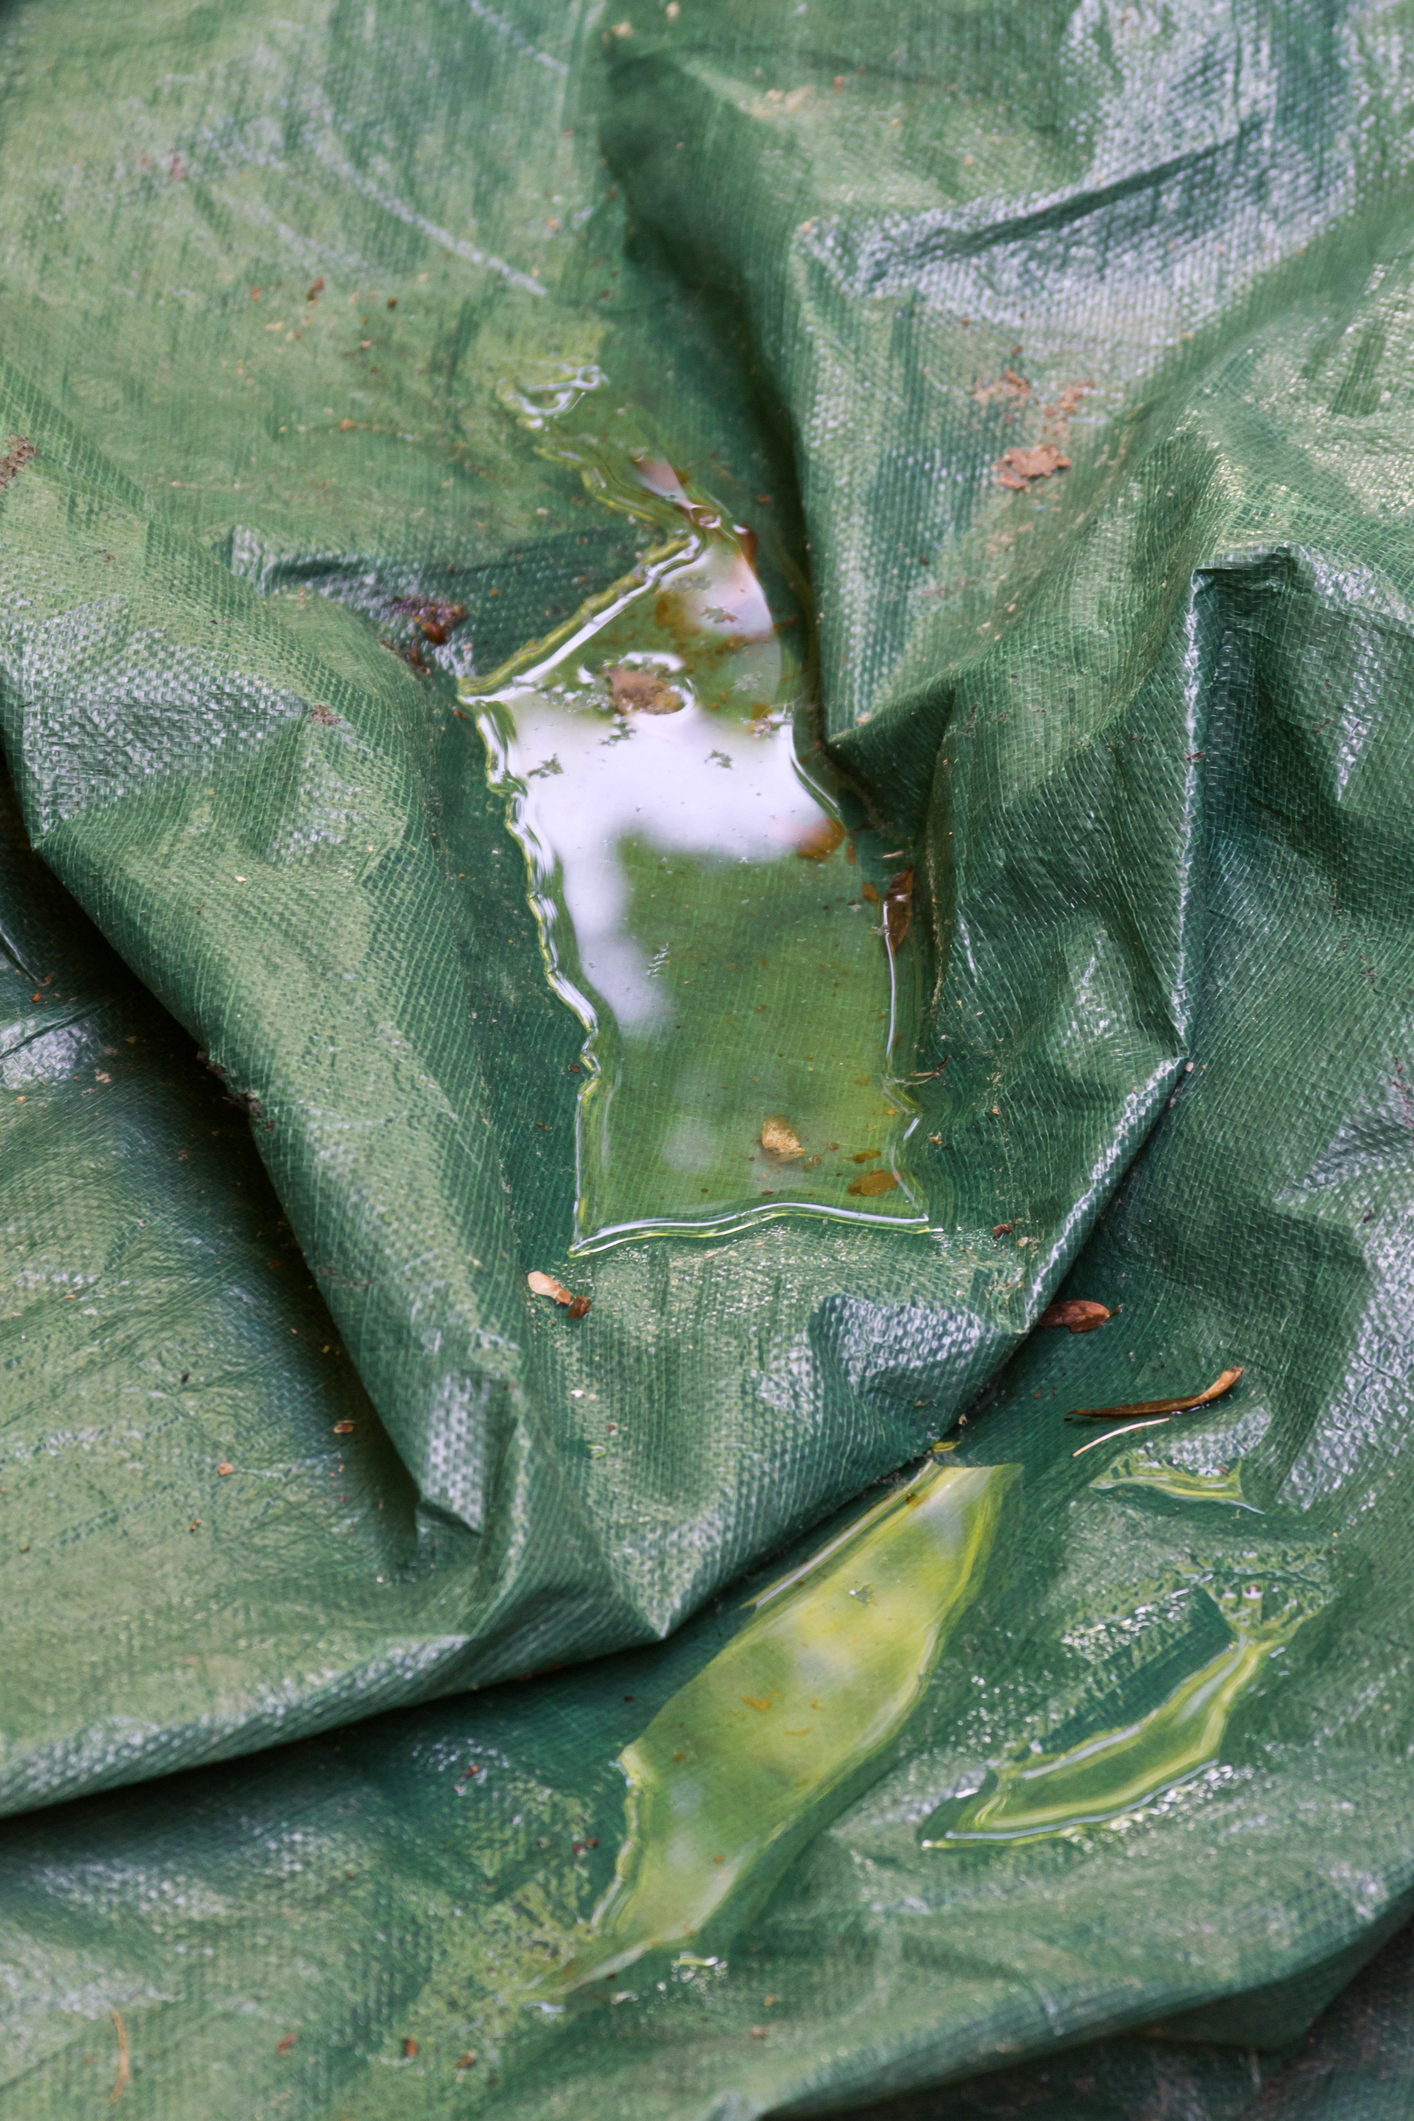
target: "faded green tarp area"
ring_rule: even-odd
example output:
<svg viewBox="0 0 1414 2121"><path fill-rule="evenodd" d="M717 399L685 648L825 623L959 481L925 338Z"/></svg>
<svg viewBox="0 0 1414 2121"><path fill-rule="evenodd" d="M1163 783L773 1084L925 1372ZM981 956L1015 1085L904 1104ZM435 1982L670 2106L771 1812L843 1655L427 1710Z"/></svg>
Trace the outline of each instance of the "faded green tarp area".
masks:
<svg viewBox="0 0 1414 2121"><path fill-rule="evenodd" d="M1403 10L636 4L623 13L479 1L113 11L64 0L0 13L0 714L17 803L4 816L0 1442L5 2112L334 2117L811 2114L921 2092L914 2109L1339 2114L1360 2054L1365 2114L1403 2099L1402 1959L1306 2030L1407 1913L1410 1879L1409 1219L1411 1208L1410 66ZM851 833L818 872L835 908L910 868L907 1176L927 1231L754 1206L741 1228L573 1251L585 1028L546 977L542 924L473 711L478 682L650 559L654 535L507 411L504 396L572 373L621 461L658 461L757 541L755 572L797 670L796 749ZM1187 1422L1097 1443L1066 1412L1195 1389L1240 1364L1237 1390ZM676 1020L715 1063L737 968L706 955ZM790 979L765 1059L811 1052L832 996ZM1084 1338L1029 1329L1062 1291L1115 1312ZM884 1513L753 1613L757 1592L881 1500ZM592 1297L579 1321L525 1288L534 1270ZM877 1489L948 1432L956 1448L901 1494ZM620 1114L628 1168L649 1137L632 1105ZM826 1627L838 1689L809 1677Z"/></svg>

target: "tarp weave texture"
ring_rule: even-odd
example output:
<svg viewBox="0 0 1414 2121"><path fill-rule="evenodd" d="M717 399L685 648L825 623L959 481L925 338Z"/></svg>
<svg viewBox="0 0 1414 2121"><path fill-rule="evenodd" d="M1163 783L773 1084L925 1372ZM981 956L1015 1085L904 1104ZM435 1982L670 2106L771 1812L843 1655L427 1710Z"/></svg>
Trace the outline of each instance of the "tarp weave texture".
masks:
<svg viewBox="0 0 1414 2121"><path fill-rule="evenodd" d="M0 22L0 1232L6 1267L0 1330L0 2115L364 2121L723 2121L836 2111L1288 2121L1408 2110L1408 1933L1335 1999L1407 1917L1414 1877L1410 1226L1414 1226L1414 18L1407 4L989 0L241 0L10 0ZM1166 1427L1112 1433L1067 1413L1197 1392L1231 1367L1234 1389ZM629 802L643 760L669 759L674 825ZM588 869L600 792L618 788L617 870ZM1032 1331L1060 1295L1106 1305L1098 1331ZM604 1243L596 1202L627 1203L646 1228ZM572 778L595 714L618 749ZM532 1273L590 1300L586 1316L529 1289Z"/></svg>

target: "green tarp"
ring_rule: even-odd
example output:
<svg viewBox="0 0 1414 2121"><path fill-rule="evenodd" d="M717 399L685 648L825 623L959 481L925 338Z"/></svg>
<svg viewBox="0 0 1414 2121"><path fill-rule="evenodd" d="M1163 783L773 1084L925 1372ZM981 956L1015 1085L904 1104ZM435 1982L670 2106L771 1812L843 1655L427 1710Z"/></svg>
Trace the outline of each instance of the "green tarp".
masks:
<svg viewBox="0 0 1414 2121"><path fill-rule="evenodd" d="M54 0L0 12L0 714L11 786L0 823L0 1614L1 2114L341 2119L1033 2114L1279 2121L1406 2110L1407 1936L1333 2002L1407 1917L1414 1878L1410 1220L1414 1213L1413 61L1404 6L790 0L297 0L111 8ZM1220 1397L1156 1426L1067 1416L1197 1393L1236 1370ZM1106 1307L1095 1331L1035 1330L1059 1296Z"/></svg>

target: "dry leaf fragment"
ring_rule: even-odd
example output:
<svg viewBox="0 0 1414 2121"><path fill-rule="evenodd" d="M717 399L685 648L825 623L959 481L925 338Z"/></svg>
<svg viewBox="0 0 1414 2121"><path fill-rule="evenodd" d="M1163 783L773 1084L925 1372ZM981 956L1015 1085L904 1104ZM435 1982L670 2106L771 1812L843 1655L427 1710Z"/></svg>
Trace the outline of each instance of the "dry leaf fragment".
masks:
<svg viewBox="0 0 1414 2121"><path fill-rule="evenodd" d="M792 1160L803 1155L803 1145L784 1117L777 1115L764 1119L760 1137L761 1146L772 1156L782 1161Z"/></svg>
<svg viewBox="0 0 1414 2121"><path fill-rule="evenodd" d="M878 1170L870 1172L851 1182L847 1188L847 1193L854 1196L871 1197L880 1195L896 1188L899 1182L896 1176L889 1170Z"/></svg>
<svg viewBox="0 0 1414 2121"><path fill-rule="evenodd" d="M910 866L895 875L888 885L884 897L884 922L887 945L891 954L897 953L911 926L914 871Z"/></svg>
<svg viewBox="0 0 1414 2121"><path fill-rule="evenodd" d="M1110 1309L1095 1300L1070 1299L1056 1302L1046 1308L1036 1322L1040 1328L1067 1328L1074 1333L1090 1331L1102 1324L1111 1316Z"/></svg>
<svg viewBox="0 0 1414 2121"><path fill-rule="evenodd" d="M637 669L624 666L615 666L606 670L616 706L625 711L641 711L655 716L677 712L686 704L684 696L667 683L660 672L647 668Z"/></svg>
<svg viewBox="0 0 1414 2121"><path fill-rule="evenodd" d="M233 1464L227 1461L223 1461L218 1464L216 1469L218 1476L223 1477L231 1475L235 1470Z"/></svg>
<svg viewBox="0 0 1414 2121"><path fill-rule="evenodd" d="M1209 1387L1198 1394L1140 1403L1131 1403L1109 1407L1074 1410L1072 1418L1116 1420L1132 1417L1156 1416L1191 1410L1209 1404L1227 1392L1242 1377L1243 1369L1240 1365L1223 1371Z"/></svg>
<svg viewBox="0 0 1414 2121"><path fill-rule="evenodd" d="M571 1292L554 1278L540 1271L533 1271L527 1274L527 1284L533 1293L553 1298L556 1302L567 1305L573 1300Z"/></svg>
<svg viewBox="0 0 1414 2121"><path fill-rule="evenodd" d="M402 2044L402 2051L405 2058L410 2059L416 2056L419 2048L419 2044L416 2039L409 2037L404 2037Z"/></svg>
<svg viewBox="0 0 1414 2121"><path fill-rule="evenodd" d="M580 1318L587 1314L592 1301L588 1296L576 1295L553 1277L540 1271L533 1271L527 1274L527 1284L533 1294L552 1298L556 1303L567 1308L572 1318Z"/></svg>
<svg viewBox="0 0 1414 2121"><path fill-rule="evenodd" d="M1026 491L1031 481L1050 476L1059 470L1069 468L1071 459L1062 455L1054 443L1043 443L1029 449L1013 447L1006 450L995 468L998 483L1009 490Z"/></svg>
<svg viewBox="0 0 1414 2121"><path fill-rule="evenodd" d="M297 2032L291 2032L281 2038L277 2043L277 2053L289 2053L296 2044L298 2036Z"/></svg>
<svg viewBox="0 0 1414 2121"><path fill-rule="evenodd" d="M880 895L876 886L870 881L866 879L861 885L861 895L866 902L873 905L881 904Z"/></svg>

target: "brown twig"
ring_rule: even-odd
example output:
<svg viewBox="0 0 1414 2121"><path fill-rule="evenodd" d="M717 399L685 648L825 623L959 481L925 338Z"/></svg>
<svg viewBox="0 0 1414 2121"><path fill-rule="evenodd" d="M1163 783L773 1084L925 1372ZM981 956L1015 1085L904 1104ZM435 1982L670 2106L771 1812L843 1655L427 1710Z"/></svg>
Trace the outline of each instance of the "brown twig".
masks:
<svg viewBox="0 0 1414 2121"><path fill-rule="evenodd" d="M110 2103L115 2102L122 2094L128 2084L130 2076L129 2051L123 2019L117 2009L110 2009L110 2016L116 2031L118 2048L117 2074L110 2096Z"/></svg>
<svg viewBox="0 0 1414 2121"><path fill-rule="evenodd" d="M1229 1391L1243 1373L1241 1366L1224 1370L1214 1382L1198 1394L1140 1403L1132 1403L1104 1408L1074 1410L1069 1418L1114 1421L1135 1417L1158 1416L1195 1409L1210 1403Z"/></svg>

